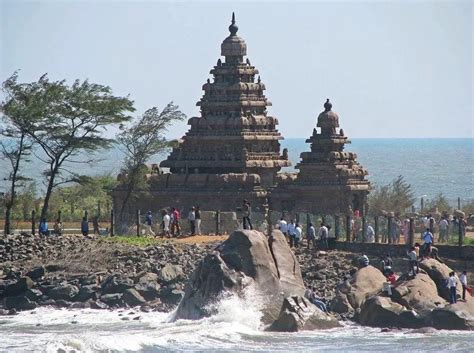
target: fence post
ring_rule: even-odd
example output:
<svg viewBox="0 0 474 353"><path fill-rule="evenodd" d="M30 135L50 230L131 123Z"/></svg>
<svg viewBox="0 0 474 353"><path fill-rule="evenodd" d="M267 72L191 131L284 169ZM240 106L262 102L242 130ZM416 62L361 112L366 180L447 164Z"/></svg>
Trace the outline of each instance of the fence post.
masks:
<svg viewBox="0 0 474 353"><path fill-rule="evenodd" d="M110 211L110 236L114 236L115 235L114 232L114 225L115 227L114 223L115 219L114 221L114 211L112 208Z"/></svg>
<svg viewBox="0 0 474 353"><path fill-rule="evenodd" d="M335 221L335 238L337 241L340 235L340 217L339 215L335 215L334 219Z"/></svg>
<svg viewBox="0 0 474 353"><path fill-rule="evenodd" d="M216 212L215 222L216 220L216 235L220 235L220 212L218 209Z"/></svg>
<svg viewBox="0 0 474 353"><path fill-rule="evenodd" d="M461 200L459 196L457 200L458 205L458 209L461 210Z"/></svg>
<svg viewBox="0 0 474 353"><path fill-rule="evenodd" d="M375 243L379 243L379 216L375 215L377 216L374 216L374 225L375 239Z"/></svg>
<svg viewBox="0 0 474 353"><path fill-rule="evenodd" d="M424 199L422 196L420 202L421 203L420 208L421 206L421 212L423 212L424 208Z"/></svg>
<svg viewBox="0 0 474 353"><path fill-rule="evenodd" d="M351 217L352 216L348 215L346 217L346 242L350 242L351 240L351 234L352 230L351 223Z"/></svg>
<svg viewBox="0 0 474 353"><path fill-rule="evenodd" d="M365 214L362 218L362 242L365 243L367 241L366 236L366 232L367 222Z"/></svg>
<svg viewBox="0 0 474 353"><path fill-rule="evenodd" d="M392 224L392 220L393 222L392 216L388 216L387 228L387 232L388 242L390 245L392 242L391 234Z"/></svg>
<svg viewBox="0 0 474 353"><path fill-rule="evenodd" d="M136 226L137 230L136 231L136 235L137 237L140 236L140 211L139 208L136 212Z"/></svg>
<svg viewBox="0 0 474 353"><path fill-rule="evenodd" d="M458 246L461 247L463 246L463 218L458 218Z"/></svg>
<svg viewBox="0 0 474 353"><path fill-rule="evenodd" d="M97 215L98 219L100 219L101 213L101 204L100 200L98 200L97 209Z"/></svg>
<svg viewBox="0 0 474 353"><path fill-rule="evenodd" d="M58 213L57 218L60 223L61 221L61 210L58 210Z"/></svg>
<svg viewBox="0 0 474 353"><path fill-rule="evenodd" d="M35 210L32 210L31 217L31 231L32 235L35 235Z"/></svg>
<svg viewBox="0 0 474 353"><path fill-rule="evenodd" d="M415 218L411 217L409 219L409 243L410 249L413 246L414 242L414 234L415 228L414 219Z"/></svg>

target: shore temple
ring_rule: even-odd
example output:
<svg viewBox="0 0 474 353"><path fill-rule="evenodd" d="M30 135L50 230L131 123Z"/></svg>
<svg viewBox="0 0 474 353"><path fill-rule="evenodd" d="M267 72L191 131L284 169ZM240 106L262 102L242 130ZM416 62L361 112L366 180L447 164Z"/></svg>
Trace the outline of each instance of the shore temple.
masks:
<svg viewBox="0 0 474 353"><path fill-rule="evenodd" d="M332 109L332 104L327 100L311 136L306 141L310 146L310 151L301 153L301 161L296 166L300 173L280 173L281 168L291 166L286 149L281 150L280 142L283 138L277 128L278 118L268 115L267 109L272 103L264 96L265 86L259 75L259 71L247 57L247 44L237 33L238 29L233 13L228 37L221 43L221 56L210 72L212 76L202 87L204 94L197 104L200 108L200 116L188 119L189 129L166 159L160 163L160 167L169 168L169 173L163 173L155 165L147 176L150 187L135 203L129 205L130 214L136 209L156 211L165 207L176 207L186 210L198 204L203 210L235 211L245 198L257 209L267 202L272 210L328 214L345 214L357 210L365 214L367 196L370 186L366 179L367 171L356 162L356 153L344 152L344 145L350 142L339 127L339 117ZM124 188L120 186L114 190L114 204L119 205L124 194Z"/></svg>

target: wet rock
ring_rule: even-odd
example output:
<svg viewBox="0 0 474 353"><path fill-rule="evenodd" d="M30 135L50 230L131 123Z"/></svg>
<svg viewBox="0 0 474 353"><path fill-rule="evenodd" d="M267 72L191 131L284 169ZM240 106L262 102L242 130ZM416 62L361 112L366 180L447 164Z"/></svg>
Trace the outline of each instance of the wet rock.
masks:
<svg viewBox="0 0 474 353"><path fill-rule="evenodd" d="M123 296L122 299L124 303L131 307L139 306L145 303L146 301L140 294L137 290L133 288L129 288L123 292Z"/></svg>
<svg viewBox="0 0 474 353"><path fill-rule="evenodd" d="M466 302L460 302L448 305L443 308L438 308L433 310L428 320L428 324L438 329L457 330L470 330L474 331L474 299L471 299Z"/></svg>
<svg viewBox="0 0 474 353"><path fill-rule="evenodd" d="M70 300L78 294L79 290L76 286L69 284L65 283L55 287L47 291L47 296L54 300Z"/></svg>
<svg viewBox="0 0 474 353"><path fill-rule="evenodd" d="M3 294L5 296L14 296L19 295L26 291L26 290L31 288L34 286L34 282L28 277L21 277L15 282L7 286L6 287Z"/></svg>
<svg viewBox="0 0 474 353"><path fill-rule="evenodd" d="M79 290L77 294L73 299L74 301L83 302L84 302L90 299L94 299L97 297L97 293L100 287L99 287L95 285L83 285Z"/></svg>
<svg viewBox="0 0 474 353"><path fill-rule="evenodd" d="M4 300L4 305L6 309L14 309L18 311L29 310L35 309L38 305L35 303L30 301L27 297L23 296L17 296L13 297L6 297Z"/></svg>
<svg viewBox="0 0 474 353"><path fill-rule="evenodd" d="M119 276L121 275L115 274L106 278L103 282L101 286L101 290L103 294L119 293L123 293L126 290L133 287L133 282L130 278Z"/></svg>
<svg viewBox="0 0 474 353"><path fill-rule="evenodd" d="M122 299L123 295L122 293L114 293L110 294L106 294L101 296L100 300L110 306L121 306L123 303Z"/></svg>
<svg viewBox="0 0 474 353"><path fill-rule="evenodd" d="M326 329L340 326L337 320L324 313L306 299L302 297L288 297L283 300L283 304L278 318L271 325L268 329L269 331L290 332L294 332L303 330Z"/></svg>
<svg viewBox="0 0 474 353"><path fill-rule="evenodd" d="M89 303L91 308L94 309L107 309L110 307L107 304L99 300L91 300L87 302Z"/></svg>
<svg viewBox="0 0 474 353"><path fill-rule="evenodd" d="M374 296L365 301L360 311L358 318L359 322L363 325L372 326L417 328L424 326L423 320L414 310L407 310L404 306L392 301L389 297Z"/></svg>
<svg viewBox="0 0 474 353"><path fill-rule="evenodd" d="M177 289L164 288L164 289L161 294L161 301L165 303L174 306L178 304L184 296L184 291Z"/></svg>
<svg viewBox="0 0 474 353"><path fill-rule="evenodd" d="M45 275L45 269L43 266L39 266L32 269L32 270L26 273L26 277L27 276L33 280L35 280L39 279Z"/></svg>
<svg viewBox="0 0 474 353"><path fill-rule="evenodd" d="M26 290L24 294L30 301L38 301L43 295L43 293L38 289L31 288L31 289Z"/></svg>

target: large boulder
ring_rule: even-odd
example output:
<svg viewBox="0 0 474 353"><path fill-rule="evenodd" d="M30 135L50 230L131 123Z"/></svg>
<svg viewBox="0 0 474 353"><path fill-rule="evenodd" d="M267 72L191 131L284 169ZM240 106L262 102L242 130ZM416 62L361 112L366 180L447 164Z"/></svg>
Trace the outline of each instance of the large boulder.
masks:
<svg viewBox="0 0 474 353"><path fill-rule="evenodd" d="M418 328L423 326L423 320L414 310L409 310L402 305L393 301L389 297L373 296L365 301L358 316L358 320L362 325L382 327L397 327Z"/></svg>
<svg viewBox="0 0 474 353"><path fill-rule="evenodd" d="M34 286L34 282L29 277L25 276L20 278L16 281L6 286L3 295L6 296L16 296L21 294Z"/></svg>
<svg viewBox="0 0 474 353"><path fill-rule="evenodd" d="M427 274L419 273L416 277L403 282L397 285L392 291L392 299L407 308L416 310L420 314L428 313L434 309L442 307L447 304L444 298L439 296L437 287L434 281Z"/></svg>
<svg viewBox="0 0 474 353"><path fill-rule="evenodd" d="M133 287L133 280L127 277L123 277L117 274L114 274L109 276L102 282L101 286L101 290L102 294L122 293L126 290Z"/></svg>
<svg viewBox="0 0 474 353"><path fill-rule="evenodd" d="M52 299L55 300L70 300L74 297L79 293L79 289L75 286L74 285L65 283L55 287L51 289L47 292L47 296Z"/></svg>
<svg viewBox="0 0 474 353"><path fill-rule="evenodd" d="M446 285L446 282L452 269L445 264L438 261L432 258L428 258L420 262L419 267L426 272L436 285L438 290L439 295L449 301L449 290ZM458 294L460 294L460 285L458 285ZM458 278L458 283L460 283L459 280Z"/></svg>
<svg viewBox="0 0 474 353"><path fill-rule="evenodd" d="M472 299L465 302L459 302L445 306L444 308L439 308L433 310L429 319L429 325L439 329L470 330L474 330L474 300Z"/></svg>
<svg viewBox="0 0 474 353"><path fill-rule="evenodd" d="M160 271L158 277L162 282L167 283L173 283L177 281L178 281L184 277L184 274L182 268L178 265L166 264ZM142 280L145 281L152 277L149 275Z"/></svg>
<svg viewBox="0 0 474 353"><path fill-rule="evenodd" d="M303 297L289 297L284 299L280 314L277 320L272 323L268 329L269 331L290 332L294 332L303 330L326 329L332 328L340 326L336 319L324 313L318 308Z"/></svg>
<svg viewBox="0 0 474 353"><path fill-rule="evenodd" d="M331 309L340 313L349 312L361 308L367 298L377 294L382 291L383 284L386 280L385 276L376 268L369 265L370 266L363 267L356 271L352 277L339 285L336 290L336 295L331 304Z"/></svg>
<svg viewBox="0 0 474 353"><path fill-rule="evenodd" d="M14 309L18 311L25 310L31 310L36 308L37 304L36 303L31 301L25 296L17 296L13 297L6 297L4 300L4 305L6 309Z"/></svg>
<svg viewBox="0 0 474 353"><path fill-rule="evenodd" d="M175 315L176 319L197 319L214 314L216 310L215 306L211 305L229 293L241 295L246 288L251 288L255 296L255 300L261 303L263 314L263 322L269 324L278 318L281 310L284 298L291 296L303 296L305 290L298 262L280 231L274 231L269 239L261 232L250 230L236 231L213 252L204 259L195 270L186 286L184 298L179 305Z"/></svg>

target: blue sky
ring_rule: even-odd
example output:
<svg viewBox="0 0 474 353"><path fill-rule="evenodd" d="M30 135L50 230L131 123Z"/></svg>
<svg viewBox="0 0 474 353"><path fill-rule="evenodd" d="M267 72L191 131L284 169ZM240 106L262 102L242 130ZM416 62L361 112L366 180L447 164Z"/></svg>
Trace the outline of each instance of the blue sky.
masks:
<svg viewBox="0 0 474 353"><path fill-rule="evenodd" d="M266 96L274 103L268 112L280 120L279 128L285 137L304 137L310 134L325 99L329 97L345 131L350 137L473 137L473 87L472 32L473 5L471 1L334 1L302 2L286 1L242 2L74 1L44 1L0 0L0 72L2 81L19 68L21 81L37 80L46 71L53 79L86 79L111 86L116 94L132 96L139 113L152 106L162 107L172 99L190 117L200 113L195 104L202 96L201 88L220 55L220 44L227 35L232 11L236 12L239 33L247 42L249 60L256 65L267 88ZM172 126L170 137L181 137L188 128L185 122Z"/></svg>

